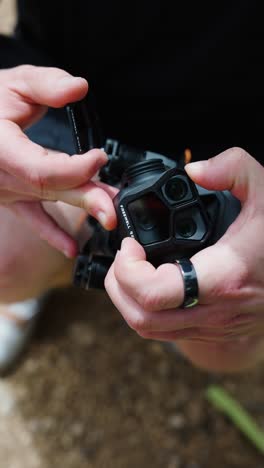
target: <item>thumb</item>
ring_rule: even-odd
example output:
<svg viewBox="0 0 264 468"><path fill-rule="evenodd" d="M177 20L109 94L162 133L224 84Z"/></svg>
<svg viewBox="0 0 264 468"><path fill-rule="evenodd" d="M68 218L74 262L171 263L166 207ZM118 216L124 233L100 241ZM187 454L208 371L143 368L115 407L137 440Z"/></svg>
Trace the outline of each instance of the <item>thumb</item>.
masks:
<svg viewBox="0 0 264 468"><path fill-rule="evenodd" d="M263 190L263 174L264 170L262 166L251 156L247 152L240 148L235 147L225 151L214 157L205 161L202 161L186 164L185 169L190 178L197 184L209 190L228 190L242 202L257 195L260 190Z"/></svg>

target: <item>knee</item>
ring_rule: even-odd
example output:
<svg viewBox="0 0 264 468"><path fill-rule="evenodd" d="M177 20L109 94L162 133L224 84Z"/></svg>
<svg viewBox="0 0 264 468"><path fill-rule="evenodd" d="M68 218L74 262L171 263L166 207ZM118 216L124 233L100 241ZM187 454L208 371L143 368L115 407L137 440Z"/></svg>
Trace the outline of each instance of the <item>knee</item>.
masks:
<svg viewBox="0 0 264 468"><path fill-rule="evenodd" d="M26 258L23 254L17 255L13 252L3 255L3 260L0 264L0 303L9 303L23 301L34 297L38 297L44 294L47 290L59 287L64 287L70 284L73 265L72 261L60 259L61 261L54 264L49 264L46 259L40 256L37 265L30 257ZM2 249L0 247L0 259Z"/></svg>
<svg viewBox="0 0 264 468"><path fill-rule="evenodd" d="M0 303L17 302L41 295L51 288L64 286L70 283L73 262L51 247L45 242L41 240L9 210L0 206L1 231L0 232Z"/></svg>

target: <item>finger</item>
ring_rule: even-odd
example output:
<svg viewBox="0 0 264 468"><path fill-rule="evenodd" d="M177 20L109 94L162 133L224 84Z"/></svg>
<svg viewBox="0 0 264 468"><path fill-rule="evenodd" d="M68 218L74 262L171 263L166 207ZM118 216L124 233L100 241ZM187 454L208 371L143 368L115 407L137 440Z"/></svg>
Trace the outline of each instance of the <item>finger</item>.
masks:
<svg viewBox="0 0 264 468"><path fill-rule="evenodd" d="M126 238L122 244L121 250L118 254L114 263L116 279L125 292L146 310L151 312L178 307L182 304L184 293L184 284L178 266L171 264L164 264L156 269L146 260L144 249L134 239ZM248 285L248 274L246 266L237 253L227 243L220 246L216 244L198 253L191 259L197 274L199 290L199 305L211 305L221 310L225 310L225 304L228 304L227 316L233 317L232 308L237 311L241 304L251 304L253 291ZM197 308L195 308L196 313L198 314Z"/></svg>
<svg viewBox="0 0 264 468"><path fill-rule="evenodd" d="M115 273L115 267L113 263L107 274L105 281L105 287L108 294L114 304L130 327L138 333L143 334L144 332L159 331L170 331L187 327L186 314L181 314L181 318L177 318L177 310L167 310L160 313L155 312L151 314L147 312L132 298L123 290L116 278Z"/></svg>
<svg viewBox="0 0 264 468"><path fill-rule="evenodd" d="M10 204L15 202L19 200L24 201L34 201L35 199L35 197L24 195L22 196L17 194L17 193L6 191L8 190L0 190L0 204Z"/></svg>
<svg viewBox="0 0 264 468"><path fill-rule="evenodd" d="M50 200L59 200L65 203L82 208L89 214L98 220L105 229L110 230L115 228L117 219L113 203L107 192L92 182L88 182L88 183L75 189L50 192L49 193Z"/></svg>
<svg viewBox="0 0 264 468"><path fill-rule="evenodd" d="M16 123L22 128L31 125L45 113L48 107L62 107L68 103L77 101L83 98L87 94L88 84L85 79L73 76L63 70L57 68L43 67L39 67L28 65L24 65L10 69L2 71L0 77L4 81L5 87L5 93L3 86L0 90L2 105L0 109L0 118L8 119Z"/></svg>
<svg viewBox="0 0 264 468"><path fill-rule="evenodd" d="M121 249L115 261L115 273L117 280L125 291L131 297L145 309L143 310L152 311L178 307L183 302L184 292L184 287L182 278L178 266L173 264L166 264L162 265L156 269L153 265L146 261L146 255L142 246L133 239L129 238L125 238L122 243Z"/></svg>
<svg viewBox="0 0 264 468"><path fill-rule="evenodd" d="M221 312L215 305L207 307L198 306L193 310L172 309L149 313L145 311L142 307L123 290L116 278L115 273L115 267L112 263L105 280L105 287L107 292L113 303L120 312L123 317L132 329L142 336L147 337L152 335L158 338L164 334L170 332L170 339L177 334L180 336L191 336L194 330L206 329L208 333L215 337L224 334L230 333L233 327L237 328L248 327L252 322L252 318L247 317L245 321L242 313L237 320L231 320L227 315L227 307L223 306Z"/></svg>
<svg viewBox="0 0 264 468"><path fill-rule="evenodd" d="M260 314L245 313L249 308L243 304L230 309L230 302L224 302L207 306L197 306L187 311L183 309L168 309L150 313L146 311L133 299L126 293L120 285L115 276L115 261L109 270L105 280L105 288L112 301L131 328L135 330L142 336L147 337L147 333L158 332L158 333L171 332L186 331L186 336L190 336L188 329L206 329L211 336L215 337L224 335L226 336L231 333L238 334L244 333L256 326L259 328L261 320ZM158 334L154 336L158 339Z"/></svg>
<svg viewBox="0 0 264 468"><path fill-rule="evenodd" d="M4 191L8 192L12 194L13 198L18 200L21 199L21 195L26 196L33 198L37 197L36 196L33 189L29 184L24 182L16 177L10 174L3 170L0 170L0 186L2 191L5 192Z"/></svg>
<svg viewBox="0 0 264 468"><path fill-rule="evenodd" d="M104 183L94 177L92 181L77 188L65 191L53 192L49 191L48 198L50 200L60 200L64 202L81 208L98 220L105 229L110 230L115 229L117 220L115 209L111 200L116 196L119 191L117 188Z"/></svg>
<svg viewBox="0 0 264 468"><path fill-rule="evenodd" d="M16 73L14 83L12 83L12 89L25 98L29 99L34 103L51 107L62 107L68 103L82 99L88 93L88 82L83 78L79 77L75 77L62 69L50 67L39 67L28 65L22 65L15 69Z"/></svg>
<svg viewBox="0 0 264 468"><path fill-rule="evenodd" d="M69 258L75 257L77 253L77 242L73 239L62 229L58 225L51 216L46 213L40 202L18 202L12 205L11 204L11 209L23 219L23 222L27 223L39 236L42 239L48 242L51 246L60 251Z"/></svg>
<svg viewBox="0 0 264 468"><path fill-rule="evenodd" d="M42 118L46 113L49 107L42 105L42 106L31 102L30 100L17 95L12 88L11 84L14 80L11 78L9 83L6 81L3 86L0 86L0 100L1 104L0 113L0 119L6 119L11 121L15 123L24 129L32 125ZM7 87L9 85L9 90Z"/></svg>
<svg viewBox="0 0 264 468"><path fill-rule="evenodd" d="M207 189L214 190L230 190L242 203L249 197L255 196L262 191L264 170L260 163L259 163L245 151L240 148L232 148L208 160L191 163L185 166L185 170L194 182Z"/></svg>
<svg viewBox="0 0 264 468"><path fill-rule="evenodd" d="M93 216L107 229L113 229L116 224L116 215L111 198L116 194L117 190L105 184L93 183L91 182L80 187L78 189L64 190L59 191L55 190L45 190L37 191L22 181L4 171L0 171L0 186L5 189L5 193L0 194L0 200L7 202L8 201L35 199L50 200L55 201L59 200L64 202L84 209Z"/></svg>
<svg viewBox="0 0 264 468"><path fill-rule="evenodd" d="M98 187L102 188L110 197L112 199L116 196L119 191L117 188L96 180L95 183Z"/></svg>
<svg viewBox="0 0 264 468"><path fill-rule="evenodd" d="M97 171L101 167L107 162L107 156L103 151L95 149L85 154L71 157L63 153L54 153L30 141L17 125L11 122L2 120L0 123L0 161L1 169L13 176L17 177L29 186L34 188L37 193L41 195L46 191L53 188L59 189L67 189L81 185L91 178Z"/></svg>

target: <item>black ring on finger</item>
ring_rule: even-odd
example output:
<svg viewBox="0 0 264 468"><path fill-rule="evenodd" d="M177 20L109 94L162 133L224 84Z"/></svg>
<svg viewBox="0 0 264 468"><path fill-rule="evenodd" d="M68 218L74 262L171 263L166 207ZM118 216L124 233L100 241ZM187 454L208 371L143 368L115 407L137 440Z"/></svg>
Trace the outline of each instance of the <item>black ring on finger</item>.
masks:
<svg viewBox="0 0 264 468"><path fill-rule="evenodd" d="M176 262L179 266L183 278L184 286L184 298L183 302L179 308L189 308L193 307L197 305L199 301L198 296L199 298L199 290L198 281L195 268L192 263L189 259L183 259L179 260L176 260Z"/></svg>

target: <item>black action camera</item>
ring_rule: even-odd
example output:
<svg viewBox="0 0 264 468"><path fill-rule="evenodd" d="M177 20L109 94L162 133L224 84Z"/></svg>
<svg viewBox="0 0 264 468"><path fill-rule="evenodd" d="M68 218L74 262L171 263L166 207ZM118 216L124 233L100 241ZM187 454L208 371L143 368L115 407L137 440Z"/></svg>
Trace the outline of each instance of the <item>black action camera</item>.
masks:
<svg viewBox="0 0 264 468"><path fill-rule="evenodd" d="M194 184L185 171L183 155L179 155L175 160L167 156L131 147L113 140L100 141L98 129L93 133L93 123L95 119L88 118L86 105L82 102L67 106L68 114L75 141L76 151L82 153L94 147L103 147L109 158L108 163L99 172L100 180L121 189L113 200L117 216L117 227L112 231L106 231L92 216L87 219L92 229L93 234L77 258L74 270L73 284L84 289L95 288L103 289L105 276L124 237L131 237L137 240L144 248L147 258L154 266L184 258L189 258L200 250L215 243L225 232L231 223L235 220L241 209L240 202L228 192L208 191Z"/></svg>

